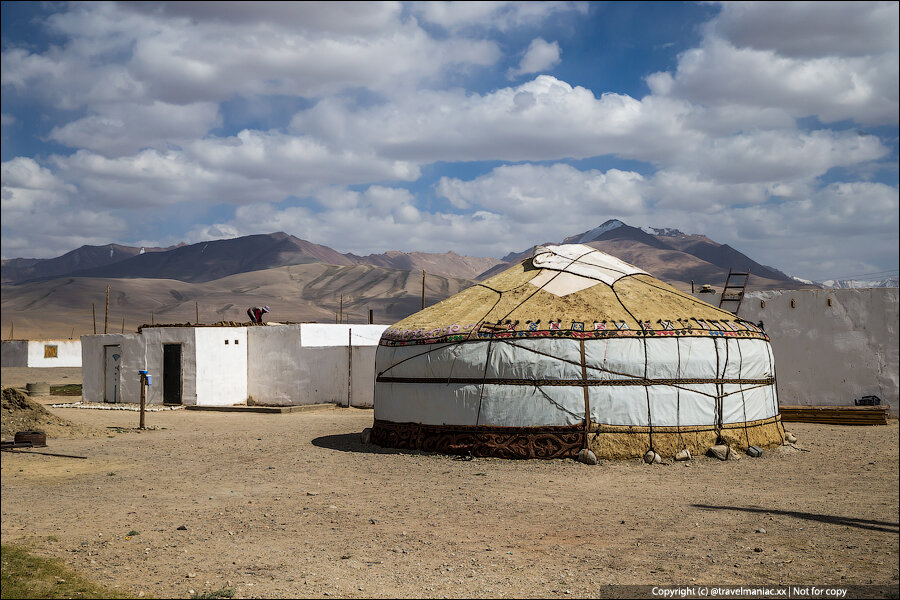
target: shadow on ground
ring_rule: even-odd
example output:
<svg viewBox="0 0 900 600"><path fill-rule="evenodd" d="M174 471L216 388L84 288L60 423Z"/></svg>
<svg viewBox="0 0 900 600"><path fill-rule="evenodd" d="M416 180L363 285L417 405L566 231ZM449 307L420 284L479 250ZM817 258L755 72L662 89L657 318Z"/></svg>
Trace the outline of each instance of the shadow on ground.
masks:
<svg viewBox="0 0 900 600"><path fill-rule="evenodd" d="M876 531L881 531L891 533L897 533L900 528L900 523L856 518L804 512L761 508L755 507L723 506L693 504L692 507L708 510L726 510L781 515L801 519Z"/></svg>
<svg viewBox="0 0 900 600"><path fill-rule="evenodd" d="M330 435L315 438L310 442L315 446L345 452L352 452L374 454L397 454L420 455L429 455L435 453L413 450L382 447L375 444L363 444L360 438L360 432Z"/></svg>

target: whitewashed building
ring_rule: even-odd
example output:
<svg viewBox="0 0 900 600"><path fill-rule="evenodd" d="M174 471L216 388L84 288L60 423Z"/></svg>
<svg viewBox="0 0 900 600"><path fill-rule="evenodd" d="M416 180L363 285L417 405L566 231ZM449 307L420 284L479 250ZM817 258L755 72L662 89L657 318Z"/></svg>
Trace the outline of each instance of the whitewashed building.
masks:
<svg viewBox="0 0 900 600"><path fill-rule="evenodd" d="M898 386L900 379L900 354L898 340L900 325L900 290L896 288L860 288L763 291L748 292L740 305L739 316L755 323L761 323L770 338L778 370L778 395L781 403L787 405L824 405L847 406L863 396L876 394L897 416L899 407ZM697 296L708 302L718 305L719 293Z"/></svg>
<svg viewBox="0 0 900 600"><path fill-rule="evenodd" d="M8 340L2 341L2 349L0 361L3 367L82 367L82 352L80 340L64 339L49 339L47 340Z"/></svg>
<svg viewBox="0 0 900 600"><path fill-rule="evenodd" d="M224 406L250 403L281 406L329 403L357 406L372 406L375 349L385 325L268 324L264 326L151 326L142 328L141 333L92 335L82 337L83 400L89 402L140 402L140 370L148 370L152 383L147 389L147 403L211 406Z"/></svg>

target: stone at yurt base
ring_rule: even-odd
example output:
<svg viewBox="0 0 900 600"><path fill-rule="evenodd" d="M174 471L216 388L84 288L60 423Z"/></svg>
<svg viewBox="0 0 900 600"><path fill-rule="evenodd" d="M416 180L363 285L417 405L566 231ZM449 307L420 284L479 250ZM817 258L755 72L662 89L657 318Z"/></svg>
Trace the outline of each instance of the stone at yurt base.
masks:
<svg viewBox="0 0 900 600"><path fill-rule="evenodd" d="M515 458L575 458L586 448L598 458L639 458L651 451L662 457L672 457L683 450L700 455L716 444L745 451L752 446L766 448L784 443L775 385L774 359L767 335L757 326L681 292L633 266L586 245L565 245L537 248L532 258L399 322L383 333L376 356L375 416L371 442L384 446L480 456Z"/></svg>

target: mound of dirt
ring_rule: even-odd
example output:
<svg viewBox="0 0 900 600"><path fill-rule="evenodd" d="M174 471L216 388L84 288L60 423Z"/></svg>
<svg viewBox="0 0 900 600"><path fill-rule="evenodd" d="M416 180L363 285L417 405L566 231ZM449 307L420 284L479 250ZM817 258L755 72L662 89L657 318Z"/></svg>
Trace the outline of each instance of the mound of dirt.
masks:
<svg viewBox="0 0 900 600"><path fill-rule="evenodd" d="M34 401L26 394L15 388L2 388L2 418L0 418L0 433L5 438L13 438L17 431L43 431L48 438L73 437L92 437L98 435L99 431L72 422L52 414L42 405Z"/></svg>

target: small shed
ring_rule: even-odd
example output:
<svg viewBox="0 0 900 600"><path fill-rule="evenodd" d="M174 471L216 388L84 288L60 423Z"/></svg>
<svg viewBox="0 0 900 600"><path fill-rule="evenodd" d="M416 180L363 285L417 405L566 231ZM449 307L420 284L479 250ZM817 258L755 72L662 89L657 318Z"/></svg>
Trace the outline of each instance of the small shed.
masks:
<svg viewBox="0 0 900 600"><path fill-rule="evenodd" d="M81 340L63 339L48 339L44 340L2 340L2 367L78 367L82 366Z"/></svg>

